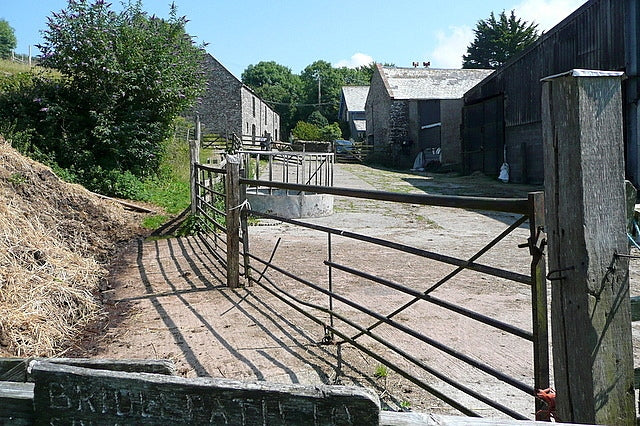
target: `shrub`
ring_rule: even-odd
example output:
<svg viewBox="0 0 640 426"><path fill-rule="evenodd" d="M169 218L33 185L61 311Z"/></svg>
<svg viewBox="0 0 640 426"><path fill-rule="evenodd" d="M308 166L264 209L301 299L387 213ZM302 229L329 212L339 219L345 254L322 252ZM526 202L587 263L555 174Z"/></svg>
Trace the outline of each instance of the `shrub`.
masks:
<svg viewBox="0 0 640 426"><path fill-rule="evenodd" d="M299 121L296 125L292 131L294 138L301 140L313 141L317 141L321 140L321 132L319 128L313 124L302 121Z"/></svg>

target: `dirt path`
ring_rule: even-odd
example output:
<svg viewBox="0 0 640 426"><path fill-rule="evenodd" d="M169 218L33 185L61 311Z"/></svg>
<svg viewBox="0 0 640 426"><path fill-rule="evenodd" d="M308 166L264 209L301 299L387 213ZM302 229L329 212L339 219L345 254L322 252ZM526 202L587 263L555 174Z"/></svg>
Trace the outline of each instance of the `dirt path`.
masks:
<svg viewBox="0 0 640 426"><path fill-rule="evenodd" d="M106 333L97 330L90 351L92 356L120 358L167 358L175 361L181 375L221 377L289 383L331 383L354 384L375 388L389 407L455 414L459 413L389 370L380 374L380 363L348 345L321 345L325 330L257 286L234 290L224 287L224 274L217 262L194 237L138 242L127 249L113 268L108 297L113 307ZM383 238L461 258L468 258L519 217L514 215L356 200L336 197L334 215L309 222ZM428 335L532 386L531 348L527 342L421 302L395 317L399 323ZM371 169L358 165L340 165L336 168L335 185L355 188L468 195L521 196L536 188L503 184L481 177L423 176ZM432 295L529 330L531 325L529 286L464 271ZM327 268L321 263L328 258L326 234L283 224L250 227L251 251L267 260L279 240L273 262L321 286L328 286ZM423 291L455 268L337 236L332 239L332 260ZM495 398L521 413L533 416L533 399L510 387L506 388L487 374L474 372L460 362L387 326L380 326L380 335L429 365ZM385 315L411 299L369 281L333 270L333 290ZM527 274L530 260L526 249L516 248L529 237L524 225L479 260L483 263ZM327 304L326 296L312 292L290 279L269 270L268 276L284 289L310 303ZM415 372L423 381L452 394L482 415L499 416L495 411L460 394L425 373ZM338 301L334 308L367 325L373 322ZM367 347L392 360L394 355L369 338L360 338ZM344 327L348 334L355 334L355 330Z"/></svg>

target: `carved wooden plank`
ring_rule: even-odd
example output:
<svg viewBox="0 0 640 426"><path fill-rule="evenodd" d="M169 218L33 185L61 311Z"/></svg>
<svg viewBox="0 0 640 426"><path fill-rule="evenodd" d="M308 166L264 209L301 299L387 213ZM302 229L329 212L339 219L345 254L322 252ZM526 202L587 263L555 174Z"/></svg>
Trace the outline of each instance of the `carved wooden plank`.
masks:
<svg viewBox="0 0 640 426"><path fill-rule="evenodd" d="M104 424L203 424L240 425L375 425L379 423L379 400L373 392L363 388L332 386L277 385L264 382L240 382L231 380L206 378L189 379L173 376L164 376L151 374L112 372L33 361L31 365L31 373L35 381L34 402L37 424L99 423Z"/></svg>
<svg viewBox="0 0 640 426"><path fill-rule="evenodd" d="M31 360L45 360L52 363L65 364L73 366L106 370L129 372L140 372L170 375L175 375L175 366L173 362L168 360L125 360L103 359L74 358L0 358L0 381L8 381L23 382L29 380L27 373L27 368Z"/></svg>
<svg viewBox="0 0 640 426"><path fill-rule="evenodd" d="M635 424L633 384L633 364L628 266L628 259L615 255L628 253L624 174L620 76L575 71L563 76L556 76L543 84L543 133L544 137L546 228L549 244L549 275L552 283L552 325L555 387L558 415L562 420L580 423L615 424Z"/></svg>
<svg viewBox="0 0 640 426"><path fill-rule="evenodd" d="M33 424L34 419L33 398L33 393L34 383L4 382L0 381L0 424L23 425L28 425Z"/></svg>

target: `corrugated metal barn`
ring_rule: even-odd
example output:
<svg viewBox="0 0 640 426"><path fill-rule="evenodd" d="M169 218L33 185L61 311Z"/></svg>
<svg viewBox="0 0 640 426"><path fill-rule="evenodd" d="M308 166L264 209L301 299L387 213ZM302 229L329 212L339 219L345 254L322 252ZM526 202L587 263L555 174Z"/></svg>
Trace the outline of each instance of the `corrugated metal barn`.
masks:
<svg viewBox="0 0 640 426"><path fill-rule="evenodd" d="M578 68L624 71L628 78L623 82L625 125L625 151L628 178L638 187L640 172L640 138L638 134L638 105L639 93L638 70L640 27L640 0L590 0L555 27L543 35L537 43L499 69L465 94L463 113L463 166L466 173L481 171L489 175L497 175L504 160L509 164L511 181L522 183L543 183L542 127L541 122L541 78Z"/></svg>

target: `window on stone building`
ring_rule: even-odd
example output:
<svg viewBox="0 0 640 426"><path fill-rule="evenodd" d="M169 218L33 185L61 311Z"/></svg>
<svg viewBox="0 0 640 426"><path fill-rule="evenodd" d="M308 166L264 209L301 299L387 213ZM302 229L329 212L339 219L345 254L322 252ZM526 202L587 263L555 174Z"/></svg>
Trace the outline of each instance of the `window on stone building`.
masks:
<svg viewBox="0 0 640 426"><path fill-rule="evenodd" d="M255 97L253 97L252 100L252 109L253 117L257 116L256 115L256 107L255 103L256 103Z"/></svg>
<svg viewBox="0 0 640 426"><path fill-rule="evenodd" d="M264 111L265 111L264 115L265 119L265 123L263 124L267 125L268 124L267 121L267 106L265 105Z"/></svg>

